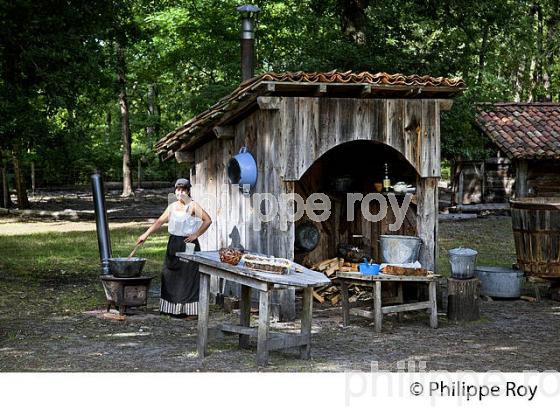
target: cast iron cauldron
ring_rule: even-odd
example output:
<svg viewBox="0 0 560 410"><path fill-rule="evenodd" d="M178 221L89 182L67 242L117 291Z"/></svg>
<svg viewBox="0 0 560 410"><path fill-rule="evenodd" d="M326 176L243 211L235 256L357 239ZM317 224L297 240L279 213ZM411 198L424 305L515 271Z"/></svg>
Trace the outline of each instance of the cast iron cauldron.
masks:
<svg viewBox="0 0 560 410"><path fill-rule="evenodd" d="M130 258L124 257L119 258L109 258L109 269L111 274L116 277L126 278L137 277L141 275L146 259L134 257Z"/></svg>

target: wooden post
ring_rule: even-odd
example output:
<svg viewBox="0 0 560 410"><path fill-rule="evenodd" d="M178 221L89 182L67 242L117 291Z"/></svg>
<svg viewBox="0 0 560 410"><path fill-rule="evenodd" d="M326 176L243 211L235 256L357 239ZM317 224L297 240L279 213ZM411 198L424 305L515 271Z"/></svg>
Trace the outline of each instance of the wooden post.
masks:
<svg viewBox="0 0 560 410"><path fill-rule="evenodd" d="M437 328L438 326L437 308L436 289L436 282L435 280L431 282L430 282L428 286L429 286L429 299L431 307L430 310L430 326L433 328Z"/></svg>
<svg viewBox="0 0 560 410"><path fill-rule="evenodd" d="M308 343L300 347L300 359L310 359L311 339L312 312L313 304L313 287L308 287L303 289L303 302L301 322L301 335Z"/></svg>
<svg viewBox="0 0 560 410"><path fill-rule="evenodd" d="M349 301L348 286L345 281L341 281L340 283L341 295L342 306L343 326L345 327L349 325Z"/></svg>
<svg viewBox="0 0 560 410"><path fill-rule="evenodd" d="M448 319L454 321L472 321L480 319L479 304L479 293L480 283L477 278L469 279L458 279L448 278Z"/></svg>
<svg viewBox="0 0 560 410"><path fill-rule="evenodd" d="M423 243L420 254L420 262L423 267L436 273L437 247L438 221L438 177L432 177L428 178L417 178L417 235L421 238Z"/></svg>
<svg viewBox="0 0 560 410"><path fill-rule="evenodd" d="M251 296L251 288L245 285L241 285L241 290L240 313L240 326L250 327ZM249 348L249 335L241 334L239 336L239 346L242 348Z"/></svg>
<svg viewBox="0 0 560 410"><path fill-rule="evenodd" d="M203 359L207 354L208 331L209 309L210 285L210 275L200 272L200 279L199 301L198 312L198 331L197 344L198 358Z"/></svg>
<svg viewBox="0 0 560 410"><path fill-rule="evenodd" d="M382 308L382 296L381 281L376 281L374 289L374 321L375 331L379 333L382 331L382 319L383 315Z"/></svg>
<svg viewBox="0 0 560 410"><path fill-rule="evenodd" d="M271 297L271 290L259 291L259 320L258 327L257 350L257 366L266 366L268 362L269 353L268 349L269 333L270 313Z"/></svg>

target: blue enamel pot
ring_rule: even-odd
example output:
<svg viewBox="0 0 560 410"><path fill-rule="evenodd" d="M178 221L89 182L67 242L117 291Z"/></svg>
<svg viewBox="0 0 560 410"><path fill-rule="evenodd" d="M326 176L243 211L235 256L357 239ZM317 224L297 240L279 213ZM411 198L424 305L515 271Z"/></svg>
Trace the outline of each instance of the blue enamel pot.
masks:
<svg viewBox="0 0 560 410"><path fill-rule="evenodd" d="M239 153L232 157L228 163L227 171L229 180L231 184L248 185L254 188L257 178L257 165L255 160L251 153L248 152L247 147L242 147L239 152Z"/></svg>

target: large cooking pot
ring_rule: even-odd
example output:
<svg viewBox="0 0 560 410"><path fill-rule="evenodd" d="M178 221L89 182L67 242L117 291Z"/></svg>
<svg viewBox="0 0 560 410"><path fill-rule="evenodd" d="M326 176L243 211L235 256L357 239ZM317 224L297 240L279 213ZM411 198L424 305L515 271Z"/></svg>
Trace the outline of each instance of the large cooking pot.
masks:
<svg viewBox="0 0 560 410"><path fill-rule="evenodd" d="M236 155L229 160L227 168L228 177L231 184L248 185L253 188L256 183L257 177L257 165L255 160L251 153L248 152L247 147L242 147L237 155Z"/></svg>
<svg viewBox="0 0 560 410"><path fill-rule="evenodd" d="M137 277L141 275L146 259L134 257L130 258L124 257L119 258L109 258L109 269L111 274L116 277L125 278Z"/></svg>
<svg viewBox="0 0 560 410"><path fill-rule="evenodd" d="M295 246L297 250L304 252L309 252L315 249L319 243L321 235L319 230L313 223L309 222L305 222L296 227L295 232Z"/></svg>

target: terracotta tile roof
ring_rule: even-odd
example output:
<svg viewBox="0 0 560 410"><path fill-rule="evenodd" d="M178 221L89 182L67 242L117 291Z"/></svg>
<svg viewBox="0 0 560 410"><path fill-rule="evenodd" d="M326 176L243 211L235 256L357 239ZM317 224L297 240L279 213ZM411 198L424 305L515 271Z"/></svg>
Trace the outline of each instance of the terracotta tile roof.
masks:
<svg viewBox="0 0 560 410"><path fill-rule="evenodd" d="M444 86L450 87L465 88L465 84L462 79L450 79L443 77L436 77L413 75L378 73L362 72L356 73L351 71L341 72L334 70L329 72L314 72L310 73L302 72L296 72L276 73L272 72L261 75L260 79L266 81L324 83L351 83L362 84L387 85L435 87Z"/></svg>
<svg viewBox="0 0 560 410"><path fill-rule="evenodd" d="M317 96L369 98L383 96L405 98L450 98L462 92L466 87L462 79L413 75L360 72L340 72L336 71L326 72L293 72L279 73L269 72L253 78L242 83L230 94L221 99L207 110L197 115L158 141L155 149L163 160L170 158L175 151L191 148L200 143L201 137L208 134L215 125L224 125L235 117L235 112L246 112L255 106L257 96L268 95ZM318 95L317 87L321 85L324 87Z"/></svg>
<svg viewBox="0 0 560 410"><path fill-rule="evenodd" d="M511 159L560 159L560 104L556 103L499 103L497 104L478 104L477 109L476 122L485 134Z"/></svg>

